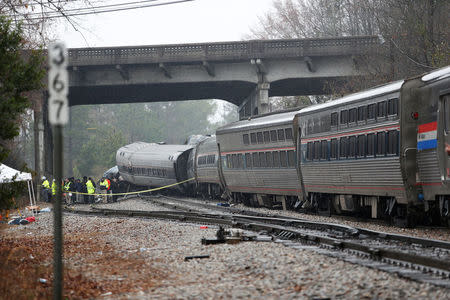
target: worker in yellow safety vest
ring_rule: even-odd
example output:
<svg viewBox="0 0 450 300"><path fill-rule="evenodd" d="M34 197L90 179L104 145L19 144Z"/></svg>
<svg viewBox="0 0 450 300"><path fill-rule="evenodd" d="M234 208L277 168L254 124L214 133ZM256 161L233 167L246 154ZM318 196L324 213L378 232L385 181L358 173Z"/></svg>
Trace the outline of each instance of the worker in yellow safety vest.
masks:
<svg viewBox="0 0 450 300"><path fill-rule="evenodd" d="M51 185L52 193L52 200L55 200L56 198L56 183L55 179L53 179L52 186Z"/></svg>
<svg viewBox="0 0 450 300"><path fill-rule="evenodd" d="M108 199L108 195L110 190L110 180L106 178L104 176L100 182L100 189L104 191L105 195L105 202L109 203Z"/></svg>
<svg viewBox="0 0 450 300"><path fill-rule="evenodd" d="M95 188L93 183L91 179L92 178L89 178L86 183L87 191L89 195L88 196L89 199L88 200L89 203L93 203L93 195L90 195L95 193Z"/></svg>
<svg viewBox="0 0 450 300"><path fill-rule="evenodd" d="M45 202L49 202L50 200L50 186L49 182L45 176L42 176L42 181L43 179L42 186L42 193L43 199Z"/></svg>

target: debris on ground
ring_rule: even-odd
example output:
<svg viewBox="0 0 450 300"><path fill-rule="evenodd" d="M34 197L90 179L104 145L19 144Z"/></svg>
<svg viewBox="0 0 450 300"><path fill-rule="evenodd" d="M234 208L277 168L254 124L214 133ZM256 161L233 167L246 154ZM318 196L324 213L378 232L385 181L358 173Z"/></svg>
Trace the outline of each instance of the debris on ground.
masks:
<svg viewBox="0 0 450 300"><path fill-rule="evenodd" d="M210 255L197 255L193 256L187 256L183 259L186 261L194 259L199 259L210 258Z"/></svg>

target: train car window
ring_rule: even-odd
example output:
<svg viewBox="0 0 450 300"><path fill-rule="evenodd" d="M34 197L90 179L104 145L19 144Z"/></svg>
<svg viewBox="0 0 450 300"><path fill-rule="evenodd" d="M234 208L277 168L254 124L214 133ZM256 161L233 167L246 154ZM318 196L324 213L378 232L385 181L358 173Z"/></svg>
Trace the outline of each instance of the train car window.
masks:
<svg viewBox="0 0 450 300"><path fill-rule="evenodd" d="M269 143L270 141L270 132L268 131L264 131L263 133L264 139L264 143Z"/></svg>
<svg viewBox="0 0 450 300"><path fill-rule="evenodd" d="M260 167L258 156L258 154L259 153L256 152L252 153L252 163L253 167Z"/></svg>
<svg viewBox="0 0 450 300"><path fill-rule="evenodd" d="M348 157L350 158L354 158L356 155L356 136L350 136L348 140Z"/></svg>
<svg viewBox="0 0 450 300"><path fill-rule="evenodd" d="M270 133L270 137L272 142L276 142L277 140L277 134L276 130L271 130Z"/></svg>
<svg viewBox="0 0 450 300"><path fill-rule="evenodd" d="M375 134L372 133L367 135L367 156L374 156L375 150Z"/></svg>
<svg viewBox="0 0 450 300"><path fill-rule="evenodd" d="M387 154L394 155L398 155L399 153L399 131L395 130L390 130L392 131L388 131L388 141Z"/></svg>
<svg viewBox="0 0 450 300"><path fill-rule="evenodd" d="M377 135L377 148L376 155L379 156L384 156L386 152L386 145L385 132L378 132Z"/></svg>
<svg viewBox="0 0 450 300"><path fill-rule="evenodd" d="M273 165L275 168L279 168L280 166L280 160L279 153L278 151L274 151L273 153L272 151L273 157Z"/></svg>
<svg viewBox="0 0 450 300"><path fill-rule="evenodd" d="M231 169L231 155L227 154L226 157L227 168Z"/></svg>
<svg viewBox="0 0 450 300"><path fill-rule="evenodd" d="M273 160L272 153L271 152L267 152L265 153L266 157L266 163L268 168L272 168L273 166Z"/></svg>
<svg viewBox="0 0 450 300"><path fill-rule="evenodd" d="M165 169L162 170L163 177L166 177L167 174Z"/></svg>
<svg viewBox="0 0 450 300"><path fill-rule="evenodd" d="M366 106L362 106L358 107L358 115L357 120L360 121L364 121L366 118L367 113L366 112Z"/></svg>
<svg viewBox="0 0 450 300"><path fill-rule="evenodd" d="M234 154L236 155L232 155L234 156L233 163L233 167L236 168L240 168L240 158L241 154Z"/></svg>
<svg viewBox="0 0 450 300"><path fill-rule="evenodd" d="M341 138L340 139L340 157L341 159L346 158L347 158L348 143L348 139L347 137L343 137Z"/></svg>
<svg viewBox="0 0 450 300"><path fill-rule="evenodd" d="M251 133L250 135L251 139L251 143L253 144L256 144L257 143L256 134L257 133Z"/></svg>
<svg viewBox="0 0 450 300"><path fill-rule="evenodd" d="M321 155L321 152L320 141L315 141L314 144L314 160L316 160L320 159Z"/></svg>
<svg viewBox="0 0 450 300"><path fill-rule="evenodd" d="M321 142L321 155L320 159L323 160L328 160L328 155L329 157L328 150L328 141L324 140L322 141Z"/></svg>
<svg viewBox="0 0 450 300"><path fill-rule="evenodd" d="M244 155L242 154L238 154L238 167L242 169L244 166Z"/></svg>
<svg viewBox="0 0 450 300"><path fill-rule="evenodd" d="M245 156L246 168L252 168L252 163L251 154L249 153L245 153Z"/></svg>
<svg viewBox="0 0 450 300"><path fill-rule="evenodd" d="M366 154L366 136L364 135L359 135L357 139L357 156L360 157L364 157Z"/></svg>
<svg viewBox="0 0 450 300"><path fill-rule="evenodd" d="M287 152L288 166L291 167L295 167L295 152L292 150L290 150L288 151Z"/></svg>
<svg viewBox="0 0 450 300"><path fill-rule="evenodd" d="M264 142L263 139L263 133L261 132L257 132L257 141L260 145L261 144Z"/></svg>
<svg viewBox="0 0 450 300"><path fill-rule="evenodd" d="M355 108L353 108L349 110L349 123L353 123L356 122L357 114L357 109Z"/></svg>
<svg viewBox="0 0 450 300"><path fill-rule="evenodd" d="M161 169L157 169L158 176L161 177L162 176L162 172Z"/></svg>
<svg viewBox="0 0 450 300"><path fill-rule="evenodd" d="M278 129L277 134L278 132L278 139L279 141L283 141L285 140L284 131L283 129Z"/></svg>
<svg viewBox="0 0 450 300"><path fill-rule="evenodd" d="M285 134L286 140L292 140L293 137L292 132L292 128L286 128L285 130Z"/></svg>
<svg viewBox="0 0 450 300"><path fill-rule="evenodd" d="M346 125L348 122L348 110L343 110L342 112L341 110L340 120L340 124Z"/></svg>
<svg viewBox="0 0 450 300"><path fill-rule="evenodd" d="M331 126L337 126L338 124L338 116L337 112L333 112L335 113L331 113Z"/></svg>
<svg viewBox="0 0 450 300"><path fill-rule="evenodd" d="M259 155L260 167L265 168L267 167L266 161L266 157L264 152L259 152Z"/></svg>
<svg viewBox="0 0 450 300"><path fill-rule="evenodd" d="M443 102L444 120L444 125L446 133L449 133L450 131L450 94L448 94L441 97L443 98Z"/></svg>
<svg viewBox="0 0 450 300"><path fill-rule="evenodd" d="M393 99L389 99L388 102L388 115L398 115L398 105L399 99L397 98Z"/></svg>
<svg viewBox="0 0 450 300"><path fill-rule="evenodd" d="M157 170L156 169L152 169L152 174L155 176L157 176Z"/></svg>
<svg viewBox="0 0 450 300"><path fill-rule="evenodd" d="M313 142L308 142L307 145L307 151L306 158L309 162L310 161L313 159Z"/></svg>
<svg viewBox="0 0 450 300"><path fill-rule="evenodd" d="M334 139L331 139L331 144L330 151L331 149L330 158L332 159L336 159L338 156L338 141L335 137Z"/></svg>
<svg viewBox="0 0 450 300"><path fill-rule="evenodd" d="M287 155L286 151L280 151L280 163L281 167L287 167Z"/></svg>
<svg viewBox="0 0 450 300"><path fill-rule="evenodd" d="M247 134L243 134L243 144L245 145L249 145L249 135Z"/></svg>
<svg viewBox="0 0 450 300"><path fill-rule="evenodd" d="M386 101L382 101L382 102L377 103L377 116L378 118L382 118L386 116L386 106L387 102Z"/></svg>
<svg viewBox="0 0 450 300"><path fill-rule="evenodd" d="M375 108L376 110L375 104L370 104L369 106L368 104L367 113L367 119L374 119L375 117Z"/></svg>

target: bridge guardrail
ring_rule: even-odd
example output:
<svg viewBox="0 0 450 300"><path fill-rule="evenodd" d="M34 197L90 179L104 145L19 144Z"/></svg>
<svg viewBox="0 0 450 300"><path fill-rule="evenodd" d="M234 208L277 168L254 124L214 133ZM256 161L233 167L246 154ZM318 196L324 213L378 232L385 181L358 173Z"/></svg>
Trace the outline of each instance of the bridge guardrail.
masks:
<svg viewBox="0 0 450 300"><path fill-rule="evenodd" d="M379 38L375 36L359 36L357 37L304 39L272 40L256 40L236 42L205 43L170 45L99 48L77 48L69 49L69 65L73 66L152 63L171 62L214 61L250 59L254 58L285 57L317 56L326 55L347 55L360 54L380 44Z"/></svg>

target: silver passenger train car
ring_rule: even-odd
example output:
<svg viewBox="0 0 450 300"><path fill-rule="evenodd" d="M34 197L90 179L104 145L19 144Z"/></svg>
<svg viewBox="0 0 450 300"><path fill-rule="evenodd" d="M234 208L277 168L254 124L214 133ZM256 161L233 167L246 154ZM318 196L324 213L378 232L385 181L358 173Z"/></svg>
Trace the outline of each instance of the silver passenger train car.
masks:
<svg viewBox="0 0 450 300"><path fill-rule="evenodd" d="M316 207L325 206L330 202L336 211L358 211L366 209L373 219L382 215L393 215L409 221L436 214L448 220L448 208L450 199L449 144L449 129L450 68L445 68L426 75L404 81L399 81L347 96L337 100L303 109L297 114L296 119L299 128L297 137L300 155L300 168L303 175L301 179L310 200Z"/></svg>
<svg viewBox="0 0 450 300"><path fill-rule="evenodd" d="M219 156L217 143L215 134L198 143L195 148L191 153L189 158L190 162L189 165L192 166L188 171L191 177L195 177L195 185L194 189L197 195L217 199L223 194L223 183L220 178L218 166Z"/></svg>
<svg viewBox="0 0 450 300"><path fill-rule="evenodd" d="M165 186L177 183L188 179L187 166L189 155L194 146L192 145L171 145L150 143L136 142L120 148L116 154L116 161L120 174L125 181L138 186L157 187ZM188 183L175 186L173 188L184 192L189 187Z"/></svg>
<svg viewBox="0 0 450 300"><path fill-rule="evenodd" d="M293 121L296 111L258 116L232 123L221 128L216 131L221 163L219 171L223 177L224 183L233 196L248 204L255 204L273 206L278 203L287 208L297 201L302 192L297 171L295 147L293 137Z"/></svg>

